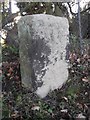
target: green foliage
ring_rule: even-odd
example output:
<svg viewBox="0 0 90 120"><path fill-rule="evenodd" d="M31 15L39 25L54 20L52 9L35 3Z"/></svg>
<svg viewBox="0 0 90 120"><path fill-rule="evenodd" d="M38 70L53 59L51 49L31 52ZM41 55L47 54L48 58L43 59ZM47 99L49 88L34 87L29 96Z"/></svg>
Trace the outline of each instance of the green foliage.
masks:
<svg viewBox="0 0 90 120"><path fill-rule="evenodd" d="M14 55L14 58L13 59L17 58L18 55L19 57L19 49L17 48L13 45L12 46L4 45L6 46L2 48L2 52L3 56L2 57L3 61L11 61L10 55Z"/></svg>
<svg viewBox="0 0 90 120"><path fill-rule="evenodd" d="M78 39L75 35L71 34L69 38L70 46L70 50L71 52L75 52L80 50L79 47L80 49L80 44Z"/></svg>
<svg viewBox="0 0 90 120"><path fill-rule="evenodd" d="M17 54L18 52L18 48L17 48L13 45L8 47L10 48L8 49L10 49L12 53Z"/></svg>
<svg viewBox="0 0 90 120"><path fill-rule="evenodd" d="M2 103L3 103L2 106L2 118L9 118L9 112L10 112L6 103L6 99L5 98L1 99L3 100Z"/></svg>
<svg viewBox="0 0 90 120"><path fill-rule="evenodd" d="M55 2L18 2L17 5L19 8L22 15L23 15L23 12L27 12L26 13L31 15L32 14L39 14L44 13L53 15L62 16L68 16L67 8L66 8L64 4Z"/></svg>
<svg viewBox="0 0 90 120"><path fill-rule="evenodd" d="M69 49L71 53L77 53L77 55L80 55L80 43L78 37L73 34L70 34L69 40L70 44ZM83 43L83 48L84 54L88 54L90 47L90 39L82 39ZM82 67L82 66L81 65L81 67Z"/></svg>

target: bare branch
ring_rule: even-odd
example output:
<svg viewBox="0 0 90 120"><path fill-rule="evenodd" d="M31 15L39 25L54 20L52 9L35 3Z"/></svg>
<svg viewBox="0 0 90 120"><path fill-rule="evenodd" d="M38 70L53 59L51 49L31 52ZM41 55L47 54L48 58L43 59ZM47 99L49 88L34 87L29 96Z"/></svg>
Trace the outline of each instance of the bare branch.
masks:
<svg viewBox="0 0 90 120"><path fill-rule="evenodd" d="M72 15L74 15L74 16L78 14L79 13L76 13L72 12L72 7L71 9L70 3L67 3L69 8ZM90 11L90 7L88 7L88 8L80 12L82 14L88 11L89 9Z"/></svg>

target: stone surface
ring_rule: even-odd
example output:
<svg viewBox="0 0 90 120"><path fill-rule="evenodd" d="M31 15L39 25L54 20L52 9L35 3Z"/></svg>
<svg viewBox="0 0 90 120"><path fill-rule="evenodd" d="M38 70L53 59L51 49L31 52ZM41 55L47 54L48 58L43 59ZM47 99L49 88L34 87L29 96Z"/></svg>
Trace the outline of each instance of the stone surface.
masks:
<svg viewBox="0 0 90 120"><path fill-rule="evenodd" d="M68 73L66 59L66 49L69 39L68 41L69 29L68 21L66 18L62 17L57 17L50 15L40 14L36 14L38 15L31 15L23 17L19 20L18 25L18 32L20 43L20 53L21 71L22 83L27 87L34 90L41 98L43 98L51 91L55 89L60 88L67 79L68 77Z"/></svg>

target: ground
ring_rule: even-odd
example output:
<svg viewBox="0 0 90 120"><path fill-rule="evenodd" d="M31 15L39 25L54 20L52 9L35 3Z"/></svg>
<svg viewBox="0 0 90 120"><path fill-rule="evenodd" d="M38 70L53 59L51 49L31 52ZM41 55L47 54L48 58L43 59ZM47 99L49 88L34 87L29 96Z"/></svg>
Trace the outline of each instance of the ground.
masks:
<svg viewBox="0 0 90 120"><path fill-rule="evenodd" d="M64 120L71 119L81 118L82 119L84 118L88 120L90 119L90 56L87 54L82 55L84 56L79 56L77 53L71 52L69 58L69 60L70 64L68 69L69 71L69 76L68 81L64 84L62 88L54 91L48 94L48 95L45 99L41 99L35 94L31 91L25 88L24 85L21 84L20 65L19 60L19 53L17 48L13 46L6 44L3 48L2 50L3 54L3 78L2 82L3 98L2 97L3 103L3 116L2 120L8 119L15 120L59 120L63 118Z"/></svg>

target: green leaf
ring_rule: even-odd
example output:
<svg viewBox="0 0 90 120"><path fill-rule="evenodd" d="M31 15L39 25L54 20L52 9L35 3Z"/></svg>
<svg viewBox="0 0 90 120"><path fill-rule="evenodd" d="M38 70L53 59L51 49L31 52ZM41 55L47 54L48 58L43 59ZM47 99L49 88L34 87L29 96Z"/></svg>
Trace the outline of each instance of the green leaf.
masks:
<svg viewBox="0 0 90 120"><path fill-rule="evenodd" d="M51 108L49 108L48 111L50 113L52 113L53 112Z"/></svg>

